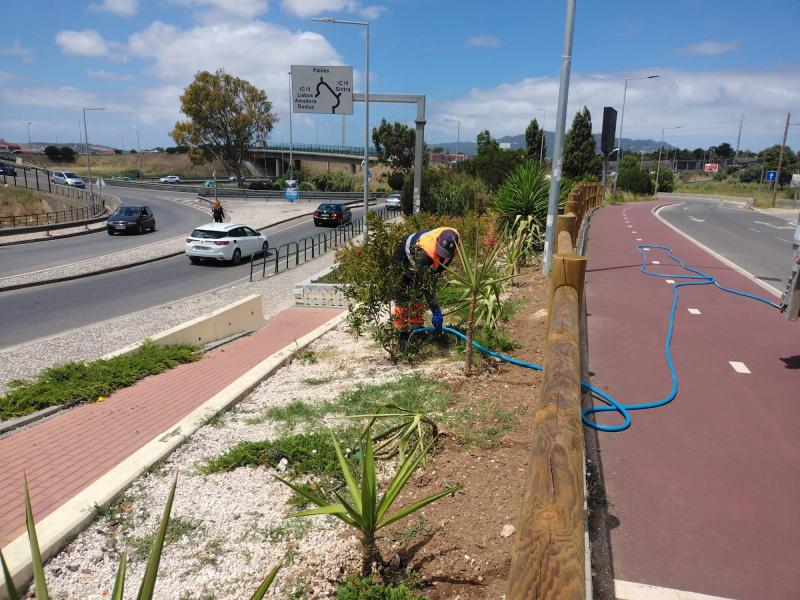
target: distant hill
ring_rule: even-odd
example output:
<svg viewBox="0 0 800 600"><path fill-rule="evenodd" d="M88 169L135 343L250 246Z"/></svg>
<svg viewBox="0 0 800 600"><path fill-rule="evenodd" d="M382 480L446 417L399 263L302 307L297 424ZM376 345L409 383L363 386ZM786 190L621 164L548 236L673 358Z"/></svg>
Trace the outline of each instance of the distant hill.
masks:
<svg viewBox="0 0 800 600"><path fill-rule="evenodd" d="M430 148L441 147L450 152L456 152L458 147L462 153L472 156L476 155L477 149L477 144L473 141L465 141L461 140L460 145L456 142L426 142ZM659 147L659 141L649 139L641 140L637 139L623 138L623 151L627 151L638 152L643 151L648 152L657 151ZM512 149L525 148L525 137L523 133L515 136L505 136L497 140L502 143L509 143ZM554 143L555 132L545 131L546 156L551 157ZM595 134L596 148L599 153L600 148L600 134ZM673 148L675 147L665 142L663 148Z"/></svg>

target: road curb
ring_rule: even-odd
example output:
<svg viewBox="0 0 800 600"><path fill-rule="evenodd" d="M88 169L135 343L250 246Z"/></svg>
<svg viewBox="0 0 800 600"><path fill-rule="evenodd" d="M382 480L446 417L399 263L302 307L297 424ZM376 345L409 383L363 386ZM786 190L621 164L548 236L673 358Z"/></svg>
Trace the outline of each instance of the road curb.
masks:
<svg viewBox="0 0 800 600"><path fill-rule="evenodd" d="M343 312L265 359L175 424L161 433L39 522L36 526L43 561L49 559L80 532L95 516L94 506L107 506L139 476L152 466L162 461L190 437L212 417L234 405L247 396L260 382L273 374L299 351L344 321L348 313ZM4 557L15 584L20 585L30 580L33 575L27 533L23 533L3 548ZM0 582L0 599L4 600L9 596L4 582Z"/></svg>
<svg viewBox="0 0 800 600"><path fill-rule="evenodd" d="M106 268L94 271L82 273L34 282L30 282L5 286L0 286L0 292L12 291L20 289L31 288L56 283L75 280L122 270L151 263L181 255L186 252L183 250L151 258ZM307 217L310 213L287 218L256 230L261 231L299 219Z"/></svg>

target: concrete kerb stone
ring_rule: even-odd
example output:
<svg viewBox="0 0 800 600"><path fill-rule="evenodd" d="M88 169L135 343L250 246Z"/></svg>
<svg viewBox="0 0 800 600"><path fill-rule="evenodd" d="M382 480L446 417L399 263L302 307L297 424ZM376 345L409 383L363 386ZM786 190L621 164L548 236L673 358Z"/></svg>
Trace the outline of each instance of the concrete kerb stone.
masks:
<svg viewBox="0 0 800 600"><path fill-rule="evenodd" d="M274 373L296 353L341 323L347 317L344 312L264 360L174 425L167 429L49 515L36 524L36 528L43 560L49 559L80 532L95 516L94 506L107 506L139 476L152 466L162 461L213 416L227 409L246 397L261 381ZM14 583L20 586L32 578L32 566L27 534L21 534L2 550ZM9 596L4 582L0 582L0 600L7 600Z"/></svg>

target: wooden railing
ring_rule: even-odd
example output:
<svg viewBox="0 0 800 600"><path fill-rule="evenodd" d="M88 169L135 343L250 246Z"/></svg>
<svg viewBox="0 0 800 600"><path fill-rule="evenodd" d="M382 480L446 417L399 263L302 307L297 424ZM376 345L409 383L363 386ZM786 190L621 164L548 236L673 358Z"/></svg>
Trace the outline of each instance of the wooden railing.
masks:
<svg viewBox="0 0 800 600"><path fill-rule="evenodd" d="M553 257L550 278L551 287L540 407L534 417L533 435L508 584L507 600L586 599L584 441L581 419L581 392L580 329L586 257L575 254L575 246L586 214L601 203L602 189L599 183L580 183L571 191L563 214L557 220L557 251Z"/></svg>

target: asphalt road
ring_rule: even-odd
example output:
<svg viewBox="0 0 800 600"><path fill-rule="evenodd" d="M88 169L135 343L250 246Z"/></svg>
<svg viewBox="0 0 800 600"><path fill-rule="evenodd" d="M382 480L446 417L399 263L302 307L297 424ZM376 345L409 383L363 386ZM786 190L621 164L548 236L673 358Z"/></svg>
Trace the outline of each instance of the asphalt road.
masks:
<svg viewBox="0 0 800 600"><path fill-rule="evenodd" d="M792 249L792 239L795 223L782 217L724 204L719 199L689 199L677 198L682 203L661 209L659 215L674 226L766 283L782 291L784 283L791 267Z"/></svg>
<svg viewBox="0 0 800 600"><path fill-rule="evenodd" d="M0 348L23 343L199 294L249 277L250 267L247 261L237 266L215 263L192 265L184 255L114 272L71 281L0 293L0 310L3 316L3 326L0 330ZM326 231L313 225L312 216L265 230L271 249L282 244ZM364 209L351 208L354 219L362 214Z"/></svg>
<svg viewBox="0 0 800 600"><path fill-rule="evenodd" d="M124 205L148 205L155 214L157 231L141 235L122 235L108 236L104 228L96 233L44 242L0 247L0 278L71 263L164 240L189 233L195 226L210 221L210 214L181 202L197 198L193 194L108 187L106 192L120 197Z"/></svg>

